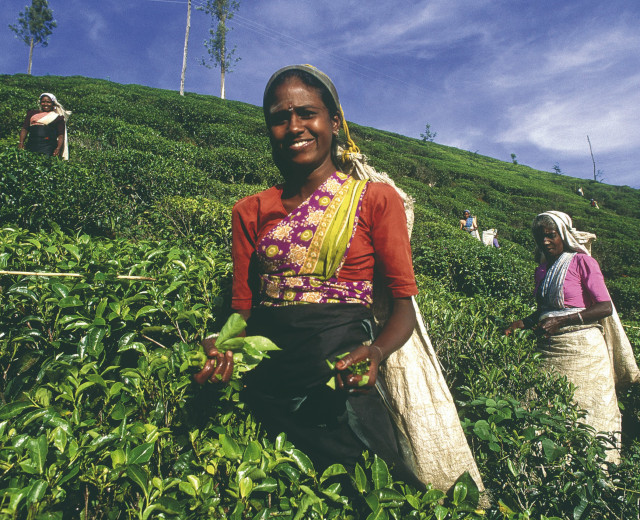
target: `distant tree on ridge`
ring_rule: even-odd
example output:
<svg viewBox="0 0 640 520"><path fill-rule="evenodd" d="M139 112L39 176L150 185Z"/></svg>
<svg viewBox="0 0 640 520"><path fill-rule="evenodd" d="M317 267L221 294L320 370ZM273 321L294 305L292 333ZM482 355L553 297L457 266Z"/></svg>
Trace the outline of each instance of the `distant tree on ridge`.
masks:
<svg viewBox="0 0 640 520"><path fill-rule="evenodd" d="M437 136L437 132L432 132L431 129L431 125L427 123L426 126L425 132L420 134L420 138L421 137L423 142L433 142L436 136Z"/></svg>
<svg viewBox="0 0 640 520"><path fill-rule="evenodd" d="M16 35L20 39L27 45L29 45L29 57L27 74L31 75L33 51L34 47L38 45L45 47L48 45L48 37L57 25L56 21L53 18L52 10L49 8L47 0L32 0L31 6L26 6L24 10L19 15L17 24L8 26Z"/></svg>
<svg viewBox="0 0 640 520"><path fill-rule="evenodd" d="M227 26L228 21L232 19L234 12L239 8L239 3L234 0L207 0L203 6L197 8L212 17L212 25L209 31L210 37L204 43L206 49L209 55L209 61L213 62L215 66L219 66L221 71L221 98L225 100L225 76L226 72L231 72L232 66L241 58L234 58L235 48L228 52L227 39L227 34L229 30ZM207 63L206 58L202 58L202 64L209 68L213 67Z"/></svg>

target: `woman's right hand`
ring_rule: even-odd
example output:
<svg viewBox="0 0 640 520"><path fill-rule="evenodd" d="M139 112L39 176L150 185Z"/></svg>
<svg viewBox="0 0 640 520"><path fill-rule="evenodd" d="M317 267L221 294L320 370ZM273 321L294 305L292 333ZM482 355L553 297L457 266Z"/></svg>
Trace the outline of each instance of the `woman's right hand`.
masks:
<svg viewBox="0 0 640 520"><path fill-rule="evenodd" d="M524 322L521 320L517 320L513 322L512 322L507 329L505 329L504 333L506 336L510 336L516 330L525 328Z"/></svg>
<svg viewBox="0 0 640 520"><path fill-rule="evenodd" d="M25 147L24 143L19 143L18 145L18 149L23 150Z"/></svg>
<svg viewBox="0 0 640 520"><path fill-rule="evenodd" d="M208 381L212 383L220 383L227 384L230 380L233 373L234 364L233 359L233 354L230 350L224 353L218 351L215 346L216 338L206 338L202 343L203 348L208 358L202 370L193 375L193 379L199 384L204 384Z"/></svg>

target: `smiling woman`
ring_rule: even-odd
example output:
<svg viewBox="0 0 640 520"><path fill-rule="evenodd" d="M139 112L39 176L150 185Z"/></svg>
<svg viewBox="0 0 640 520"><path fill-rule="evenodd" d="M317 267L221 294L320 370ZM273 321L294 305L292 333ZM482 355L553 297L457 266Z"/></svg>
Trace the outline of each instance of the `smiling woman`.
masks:
<svg viewBox="0 0 640 520"><path fill-rule="evenodd" d="M297 447L308 453L320 469L338 462L353 471L364 450L370 450L390 464L395 477L421 488L429 481L446 490L467 469L479 478L450 395L449 400L453 428L421 428L421 433L433 438L454 437L462 447L462 464L455 467L443 464L438 450L429 449L430 464L416 464L400 447L402 443L386 404L392 393L383 372L412 335L417 324L414 297L417 293L408 234L413 212L404 210L411 200L383 174L367 170L349 134L335 87L326 75L309 65L292 65L278 71L269 79L262 102L274 160L284 179L284 183L240 201L233 207L233 254L234 272L232 308L247 318L247 334L269 337L281 349L247 375L243 399L272 436L284 431ZM197 377L224 382L233 361L229 353L218 352L212 342L206 342L209 358L217 360ZM388 294L388 312L383 320L374 319L374 278L380 281L381 294ZM342 152L337 144L340 128L344 127L350 150ZM441 406L431 415L443 417L442 400L431 400L430 406ZM450 444L445 439L437 449L448 450ZM334 376L337 390L326 386ZM448 435L455 429L459 437Z"/></svg>
<svg viewBox="0 0 640 520"><path fill-rule="evenodd" d="M41 154L68 159L68 151L66 121L70 112L64 110L52 93L42 93L39 98L40 110L28 110L20 134L18 149L24 149L27 136L26 149Z"/></svg>
<svg viewBox="0 0 640 520"><path fill-rule="evenodd" d="M282 349L247 376L244 398L271 435L283 431L322 468L338 461L353 470L364 449L369 449L386 459L400 479L423 487L400 456L391 419L376 388L384 383L377 366L410 337L416 320L410 297L417 294L403 202L392 186L358 180L340 171L337 158L337 138L342 122L336 90L326 75L311 66L291 66L274 73L265 90L263 107L275 162L284 178L283 184L237 202L233 212L233 252L234 267L233 308L247 318L249 333L268 337ZM391 317L381 331L376 332L371 310L374 267L383 274L394 301ZM209 345L209 355L221 360L214 373L224 373L226 364L233 362ZM339 391L332 390L324 384L335 374L326 362L340 358L336 366ZM364 360L367 368L356 373L350 368Z"/></svg>

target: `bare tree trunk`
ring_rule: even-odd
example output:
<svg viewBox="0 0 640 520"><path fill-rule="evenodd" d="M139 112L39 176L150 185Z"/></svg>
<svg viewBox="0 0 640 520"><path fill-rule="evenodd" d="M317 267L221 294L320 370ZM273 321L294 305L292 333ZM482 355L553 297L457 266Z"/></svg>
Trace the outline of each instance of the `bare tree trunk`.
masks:
<svg viewBox="0 0 640 520"><path fill-rule="evenodd" d="M223 63L221 66L221 99L225 99L225 68Z"/></svg>
<svg viewBox="0 0 640 520"><path fill-rule="evenodd" d="M226 68L225 64L226 52L226 36L224 31L226 31L226 18L224 15L220 21L223 27L223 31L221 45L220 53L221 61L220 59L221 77L221 99L225 99L225 76Z"/></svg>
<svg viewBox="0 0 640 520"><path fill-rule="evenodd" d="M185 76L187 64L187 58L188 44L190 28L191 6L191 0L188 0L188 7L186 27L184 47L182 68L180 88L180 95L184 97L184 88Z"/></svg>
<svg viewBox="0 0 640 520"><path fill-rule="evenodd" d="M28 68L27 75L31 75L32 62L32 58L34 46L34 41L33 37L31 38L30 39L30 46L29 57Z"/></svg>
<svg viewBox="0 0 640 520"><path fill-rule="evenodd" d="M593 173L594 181L597 181L596 169L596 165L592 150L592 148L589 136L587 134L587 139L589 144L590 152L592 160L593 166Z"/></svg>

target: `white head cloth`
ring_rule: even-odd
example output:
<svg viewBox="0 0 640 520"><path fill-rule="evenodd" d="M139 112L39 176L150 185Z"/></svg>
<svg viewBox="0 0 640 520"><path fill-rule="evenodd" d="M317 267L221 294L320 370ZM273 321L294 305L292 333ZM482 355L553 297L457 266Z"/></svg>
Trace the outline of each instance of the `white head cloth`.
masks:
<svg viewBox="0 0 640 520"><path fill-rule="evenodd" d="M583 234L572 227L572 219L568 214L558 211L548 211L537 216L548 216L553 220L563 241L565 249L575 252L579 252L590 255L588 248L583 245L584 241Z"/></svg>
<svg viewBox="0 0 640 520"><path fill-rule="evenodd" d="M63 117L65 121L65 125L64 148L62 154L62 159L67 161L69 157L68 146L68 138L67 133L66 122L72 112L65 110L63 106L59 103L55 95L51 93L45 92L40 95L38 99L42 99L42 97L46 96L50 98L54 105L54 112Z"/></svg>

